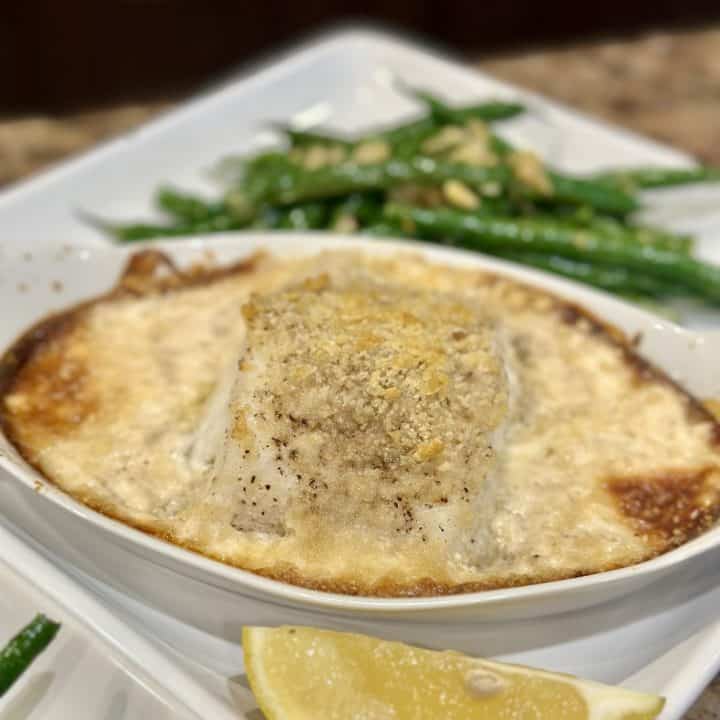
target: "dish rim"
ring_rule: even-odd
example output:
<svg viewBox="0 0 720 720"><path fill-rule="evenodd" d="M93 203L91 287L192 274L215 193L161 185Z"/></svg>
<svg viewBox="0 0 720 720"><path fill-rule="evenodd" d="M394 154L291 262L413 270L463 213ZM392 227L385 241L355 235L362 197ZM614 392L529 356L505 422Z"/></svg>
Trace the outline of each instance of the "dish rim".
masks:
<svg viewBox="0 0 720 720"><path fill-rule="evenodd" d="M411 611L443 610L522 602L642 578L646 582L720 545L720 524L682 545L638 564L579 577L521 586L429 597L367 597L314 590L261 576L250 571L229 565L161 539L89 508L62 491L24 461L18 462L0 452L0 468L48 501L128 545L170 560L174 566L188 566L220 581L230 582L235 590L246 589L281 601L313 606L320 609L396 614ZM559 295L590 309L602 318L612 312L612 325L618 324L618 317L638 322L653 332L685 335L689 339L696 335L650 313L603 293L539 271L469 251L404 240L364 238L323 233L263 233L219 234L121 246L103 246L81 249L88 259L101 254L111 257L119 274L129 256L144 249L165 251L182 266L212 249L221 263L237 260L263 249L281 256L314 254L326 248L358 249L378 254L404 252L418 253L431 261L499 273ZM35 259L50 257L49 253L35 253Z"/></svg>

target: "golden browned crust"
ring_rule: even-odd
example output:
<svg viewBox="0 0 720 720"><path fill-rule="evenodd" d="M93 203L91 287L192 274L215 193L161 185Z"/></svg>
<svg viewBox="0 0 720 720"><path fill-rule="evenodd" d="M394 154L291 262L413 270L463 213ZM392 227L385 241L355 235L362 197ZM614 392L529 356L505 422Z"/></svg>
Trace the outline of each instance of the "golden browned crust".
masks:
<svg viewBox="0 0 720 720"><path fill-rule="evenodd" d="M180 270L167 254L153 250L145 250L132 255L120 275L117 284L107 292L60 312L52 314L34 324L12 343L10 347L0 356L0 397L8 394L18 375L35 356L39 348L69 332L83 313L99 303L122 297L139 297L156 293L163 293L184 288L206 284L234 274L253 272L262 254L258 253L246 260L223 266L197 263L186 270ZM4 415L0 407L0 420Z"/></svg>
<svg viewBox="0 0 720 720"><path fill-rule="evenodd" d="M62 373L58 372L63 362L61 344L64 337L77 328L84 315L97 304L125 297L141 297L210 283L235 274L253 272L262 254L258 253L240 262L218 266L209 257L207 263L197 263L182 271L167 254L153 250L145 250L132 255L120 275L117 284L106 293L40 320L23 333L0 357L0 401L18 391L37 383L43 388L47 401L25 410L48 427L60 432L63 425L79 421L92 411L92 399L82 396L82 364L76 361ZM0 402L0 430L20 452L26 461L42 473L28 448L20 442L14 429L6 402ZM76 412L68 412L62 409L60 400L77 402ZM26 371L31 365L34 372L30 374Z"/></svg>
<svg viewBox="0 0 720 720"><path fill-rule="evenodd" d="M46 382L48 399L62 394L77 401L77 418L60 417L50 400L45 408L33 408L35 412L45 413L48 424L60 430L63 422L73 422L85 412L92 412L92 399L83 396L81 364L61 377L55 371L60 361L58 346L64 335L77 328L85 312L97 303L114 298L172 292L187 287L207 284L236 273L252 273L256 267L256 258L233 265L218 267L197 267L183 273L164 253L145 251L132 256L117 285L109 293L42 320L22 335L0 359L0 401L5 399L25 383ZM705 468L697 471L673 471L652 478L622 477L607 479L606 489L615 500L618 508L641 533L653 537L654 550L649 548L646 559L679 545L706 530L720 517L720 503L717 496L702 495L705 481L713 469ZM347 594L387 597L447 595L557 580L623 567L621 562L574 572L536 578L528 575L519 575L511 580L447 584L427 578L408 584L384 580L370 587L342 579L306 578L292 566L254 569L255 574L313 589ZM550 310L564 323L580 326L582 331L596 336L606 343L621 350L625 362L633 371L638 383L660 382L671 387L685 400L688 422L708 424L712 429L712 442L720 445L720 425L704 406L663 372L635 353L631 343L620 330L596 317L583 308L541 290L532 289L532 293L550 299ZM160 523L145 523L130 519L114 508L78 494L77 499L98 512L164 540L230 565L243 566L176 538L170 528L162 529ZM14 419L5 402L0 402L0 428L28 462L42 473L30 450L18 441L14 428ZM491 274L478 272L484 283L493 284L501 278Z"/></svg>
<svg viewBox="0 0 720 720"><path fill-rule="evenodd" d="M677 546L710 528L720 515L720 507L716 493L707 493L709 475L718 472L717 468L704 468L699 470L682 472L672 470L649 477L628 476L607 480L607 488L617 502L622 513L633 521L639 532L651 536L664 548Z"/></svg>
<svg viewBox="0 0 720 720"><path fill-rule="evenodd" d="M438 597L526 586L581 577L600 572L606 572L624 567L624 563L607 563L602 566L578 570L570 574L561 572L546 574L541 578L528 574L519 574L511 580L456 583L452 584L440 582L431 578L424 578L412 583L400 583L385 579L370 586L365 583L355 582L350 579L325 578L311 578L304 575L290 564L269 568L255 568L249 572L273 580L316 591L364 597L391 598ZM94 498L77 496L77 500L99 513L158 539L199 555L241 570L248 570L243 564L217 554L209 552L195 544L180 539L169 529L159 529L159 523L144 523L127 517L112 507L97 502ZM643 561L658 555L658 551L649 551ZM682 543L673 543L674 547Z"/></svg>
<svg viewBox="0 0 720 720"><path fill-rule="evenodd" d="M638 383L654 381L662 383L674 389L685 399L689 421L711 423L713 427L712 442L720 446L720 425L717 418L703 402L693 396L683 387L664 372L637 353L636 348L641 339L640 335L629 338L618 328L599 318L589 311L573 303L555 297L556 308L561 319L567 324L574 325L581 321L587 324L590 332L622 350L624 361L633 372Z"/></svg>

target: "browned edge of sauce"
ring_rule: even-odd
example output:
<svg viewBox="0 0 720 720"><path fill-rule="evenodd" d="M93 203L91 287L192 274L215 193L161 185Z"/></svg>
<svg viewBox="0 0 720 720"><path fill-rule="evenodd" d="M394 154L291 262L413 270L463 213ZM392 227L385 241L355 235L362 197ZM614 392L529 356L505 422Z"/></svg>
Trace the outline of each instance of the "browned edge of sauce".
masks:
<svg viewBox="0 0 720 720"><path fill-rule="evenodd" d="M140 297L156 294L162 294L185 288L203 285L239 273L249 273L254 271L264 253L256 253L246 259L227 265L211 265L195 264L186 269L180 269L167 254L154 250L143 250L132 255L121 272L115 285L107 292L41 319L20 335L0 357L0 430L30 465L44 476L40 468L35 464L17 441L6 413L4 398L12 392L18 376L24 367L42 347L72 330L79 319L95 305L105 301L128 297Z"/></svg>
<svg viewBox="0 0 720 720"><path fill-rule="evenodd" d="M316 591L363 597L394 598L437 597L526 586L581 577L623 568L625 563L607 563L603 566L577 570L570 573L564 572L545 574L539 578L530 574L523 574L510 579L505 578L494 580L490 578L480 582L444 583L428 577L419 579L411 583L398 583L385 578L370 586L345 578L307 578L290 565L249 569L240 563L216 553L208 552L194 543L179 539L169 529L163 530L152 524L127 518L113 508L109 507L90 498L76 498L92 510L144 533L214 561L276 581ZM649 550L643 561L659 554Z"/></svg>
<svg viewBox="0 0 720 720"><path fill-rule="evenodd" d="M703 501L702 495L709 475L719 470L711 466L694 470L669 470L648 476L622 476L607 480L606 486L624 515L630 519L638 532L658 541L664 546L673 547L681 544L708 529L717 519L720 514L720 505L717 501L717 492L714 498Z"/></svg>
<svg viewBox="0 0 720 720"><path fill-rule="evenodd" d="M693 422L710 423L713 429L712 443L720 446L720 423L712 412L697 398L692 395L682 386L662 370L643 357L635 349L636 339L630 339L618 328L603 320L584 308L571 302L555 298L560 317L566 323L572 325L578 324L582 320L590 325L592 333L603 338L609 343L622 351L624 361L632 370L638 383L653 381L660 382L672 388L685 398L688 419Z"/></svg>

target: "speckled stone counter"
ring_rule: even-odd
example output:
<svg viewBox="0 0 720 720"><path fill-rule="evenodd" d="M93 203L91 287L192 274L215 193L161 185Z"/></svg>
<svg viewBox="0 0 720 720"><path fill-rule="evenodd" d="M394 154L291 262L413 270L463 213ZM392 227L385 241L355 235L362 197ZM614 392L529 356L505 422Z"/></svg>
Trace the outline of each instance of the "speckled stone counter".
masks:
<svg viewBox="0 0 720 720"><path fill-rule="evenodd" d="M669 34L654 33L623 41L609 41L551 50L543 50L486 58L473 63L478 69L568 104L589 113L684 149L704 161L720 165L720 28L701 31ZM141 123L170 105L166 101L139 105L130 105L62 117L37 116L0 119L0 186L19 179ZM686 716L686 720L720 720L720 679L716 679Z"/></svg>
<svg viewBox="0 0 720 720"><path fill-rule="evenodd" d="M164 102L155 102L142 105L124 105L112 108L61 117L47 116L36 116L0 118L0 186L27 176L49 166L69 156L90 148L98 142L135 127L170 105Z"/></svg>
<svg viewBox="0 0 720 720"><path fill-rule="evenodd" d="M540 51L487 59L477 64L478 68L510 82L556 99L591 114L681 148L708 163L720 164L720 28L697 32L645 35L633 40L603 42L558 50Z"/></svg>

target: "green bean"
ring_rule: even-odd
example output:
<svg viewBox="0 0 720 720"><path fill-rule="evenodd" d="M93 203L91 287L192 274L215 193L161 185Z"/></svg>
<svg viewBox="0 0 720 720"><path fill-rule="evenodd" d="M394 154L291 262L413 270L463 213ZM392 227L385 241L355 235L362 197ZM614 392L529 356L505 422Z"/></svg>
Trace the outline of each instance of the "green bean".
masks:
<svg viewBox="0 0 720 720"><path fill-rule="evenodd" d="M287 125L273 124L272 127L286 136L292 148L304 148L315 145L332 146L338 146L351 150L368 141L386 141L393 149L393 155L398 150L408 149L411 144L414 149L418 145L439 127L432 117L428 115L406 123L388 128L374 131L354 137L342 137L328 130L316 129L299 130Z"/></svg>
<svg viewBox="0 0 720 720"><path fill-rule="evenodd" d="M339 201L334 209L332 216L332 220L334 221L343 216L349 215L357 219L360 225L367 225L376 223L382 220L384 201L384 196L382 192L372 192L368 193L353 193L344 198Z"/></svg>
<svg viewBox="0 0 720 720"><path fill-rule="evenodd" d="M649 244L662 248L684 253L689 255L693 252L695 244L693 237L688 235L681 235L673 233L654 227L639 225L630 225L628 229L640 243Z"/></svg>
<svg viewBox="0 0 720 720"><path fill-rule="evenodd" d="M288 167L293 167L296 163L293 163L285 152L274 151L258 155L245 161L242 176L244 178L257 176L262 173L266 173L281 172Z"/></svg>
<svg viewBox="0 0 720 720"><path fill-rule="evenodd" d="M410 160L393 159L382 163L363 165L351 162L346 162L310 170L288 164L277 172L259 173L253 177L249 177L245 186L230 196L229 203L243 198L249 204L257 207L262 204L290 204L311 199L342 196L350 193L385 189L407 183L430 184L440 184L446 180L457 179L481 191L486 185L506 184L509 180L509 171L503 167L481 167L449 163L422 156L418 156Z"/></svg>
<svg viewBox="0 0 720 720"><path fill-rule="evenodd" d="M422 100L428 107L430 114L410 123L369 135L369 139L379 139L387 141L393 148L396 155L407 156L412 150L417 150L422 142L444 125L451 124L463 124L472 119L487 122L509 119L524 112L526 108L516 103L497 101L491 101L460 107L450 107L426 93L412 91L412 94Z"/></svg>
<svg viewBox="0 0 720 720"><path fill-rule="evenodd" d="M278 229L292 229L296 230L323 229L326 227L331 214L331 210L328 204L320 202L308 202L285 208L283 208L286 214L285 219L279 224Z"/></svg>
<svg viewBox="0 0 720 720"><path fill-rule="evenodd" d="M490 252L512 250L551 254L593 263L604 264L635 270L671 283L712 301L720 301L720 267L700 262L681 252L625 241L619 238L605 236L590 230L569 229L563 225L533 218L513 218L495 217L446 209L429 210L388 204L385 211L387 219L411 221L421 236L438 239L467 248Z"/></svg>
<svg viewBox="0 0 720 720"><path fill-rule="evenodd" d="M117 242L128 243L167 237L181 236L197 234L195 231L185 232L186 226L182 225L173 226L167 225L157 225L146 223L132 223L126 225L106 226L105 231L114 238Z"/></svg>
<svg viewBox="0 0 720 720"><path fill-rule="evenodd" d="M337 145L350 150L367 141L382 140L388 142L391 146L420 136L435 130L437 126L432 117L428 115L403 124L366 133L353 137L336 135L333 131L320 129L312 129L301 130L279 123L274 123L270 126L287 137L291 147L306 147L314 145Z"/></svg>
<svg viewBox="0 0 720 720"><path fill-rule="evenodd" d="M269 172L272 168L283 167L290 163L287 152L273 150L252 156L227 156L222 158L213 169L212 176L226 187L237 187L244 183L247 176L263 171Z"/></svg>
<svg viewBox="0 0 720 720"><path fill-rule="evenodd" d="M393 187L406 184L439 185L448 180L458 179L480 191L498 193L510 183L511 171L506 166L482 167L450 162L425 156L416 156L410 159L394 158L379 163L363 164L348 160L309 170L282 154L264 155L259 162L248 163L242 181L228 191L225 197L225 210L239 220L247 221L263 205L292 204L310 199L374 193L378 203L365 204L366 209L372 208L379 215L380 192ZM508 197L487 195L482 202L507 213L517 205L516 201Z"/></svg>
<svg viewBox="0 0 720 720"><path fill-rule="evenodd" d="M203 221L216 217L225 213L225 208L223 202L209 202L195 196L170 187L165 187L158 190L155 197L155 202L157 206L168 214L177 219L190 222Z"/></svg>
<svg viewBox="0 0 720 720"><path fill-rule="evenodd" d="M607 236L611 236L623 239L629 242L635 242L689 254L693 248L693 239L689 236L672 233L658 228L630 223L617 218L598 214L589 207L578 207L568 206L552 208L552 212L532 213L533 217L566 224L568 228L586 228Z"/></svg>
<svg viewBox="0 0 720 720"><path fill-rule="evenodd" d="M511 171L505 166L483 167L449 162L418 155L410 159L395 158L382 163L362 165L348 161L311 170L306 169L287 161L276 160L269 165L256 165L248 169L244 183L226 196L226 205L239 220L244 220L254 207L264 204L286 204L325 197L334 197L360 191L387 189L404 183L441 184L447 180L459 180L476 189L481 189L489 184L498 184L500 188L512 185L521 194L546 201L548 198L527 187L511 182ZM588 205L603 211L624 214L637 207L634 199L616 188L592 181L549 173L553 188L552 200Z"/></svg>
<svg viewBox="0 0 720 720"><path fill-rule="evenodd" d="M394 148L411 143L420 143L439 128L433 117L429 115L402 125L367 134L366 139L383 140L387 142Z"/></svg>
<svg viewBox="0 0 720 720"><path fill-rule="evenodd" d="M94 226L111 236L118 242L126 243L168 237L178 237L225 232L246 227L246 223L240 221L228 215L223 215L203 221L182 223L170 225L143 223L119 224L109 223L105 221L91 221Z"/></svg>
<svg viewBox="0 0 720 720"><path fill-rule="evenodd" d="M693 250L693 240L691 236L675 234L658 228L648 226L623 223L614 218L596 216L584 226L605 234L628 238L640 243L688 254Z"/></svg>
<svg viewBox="0 0 720 720"><path fill-rule="evenodd" d="M569 176L553 171L548 171L547 173L552 185L552 200L590 207L614 215L626 215L638 209L639 205L637 201L633 196L613 185L594 179L578 178ZM530 194L539 199L543 199L542 195L533 194L530 190Z"/></svg>
<svg viewBox="0 0 720 720"><path fill-rule="evenodd" d="M663 297L677 293L677 289L664 281L619 267L609 267L570 259L563 257L538 253L500 251L493 254L499 257L547 271L611 292L628 295Z"/></svg>
<svg viewBox="0 0 720 720"><path fill-rule="evenodd" d="M518 191L536 201L547 204L569 203L573 205L615 215L623 216L631 213L639 208L639 203L632 193L614 183L597 178L575 177L553 170L546 169L547 176L551 182L552 188L550 196L544 195L518 183ZM516 150L511 143L495 134L490 135L490 147L503 161Z"/></svg>
<svg viewBox="0 0 720 720"><path fill-rule="evenodd" d="M525 112L525 107L516 103L498 101L484 103L480 105L463 108L452 108L435 96L425 92L410 89L409 93L426 104L437 125L459 123L464 123L473 118L484 121L488 121L504 119L509 119ZM490 148L500 157L506 156L514 149L510 143L494 133L490 134Z"/></svg>
<svg viewBox="0 0 720 720"><path fill-rule="evenodd" d="M428 107L431 113L415 120L389 128L368 133L353 139L339 137L331 132L295 129L290 126L280 125L273 126L287 136L292 147L304 147L315 144L326 145L340 145L346 148L353 148L364 142L372 140L382 140L388 142L398 155L406 155L410 147L417 148L420 143L443 125L454 123L464 123L471 119L475 119L488 122L512 118L524 112L525 108L520 104L501 101L490 101L455 108L447 106L428 94L412 90L412 94L422 100Z"/></svg>
<svg viewBox="0 0 720 720"><path fill-rule="evenodd" d="M487 121L509 119L527 111L522 104L498 101L485 103L481 105L468 108L452 108L435 96L422 91L411 91L412 94L426 104L431 114L439 124L457 123L464 123L473 117L480 120ZM511 143L495 133L490 133L490 148L498 157L503 158L510 154L514 149Z"/></svg>
<svg viewBox="0 0 720 720"><path fill-rule="evenodd" d="M326 227L331 211L327 204L320 202L309 202L292 206L280 207L268 206L261 211L252 227L266 229L306 230L311 229L322 229Z"/></svg>
<svg viewBox="0 0 720 720"><path fill-rule="evenodd" d="M329 132L314 130L300 130L287 125L278 124L274 124L273 128L287 137L291 147L306 147L316 145L334 145L346 148L351 147L354 143L353 141L339 137Z"/></svg>
<svg viewBox="0 0 720 720"><path fill-rule="evenodd" d="M680 185L707 182L720 182L720 167L698 166L686 168L668 168L658 167L638 168L598 173L591 178L609 183L630 191L655 188L670 187Z"/></svg>
<svg viewBox="0 0 720 720"><path fill-rule="evenodd" d="M248 177L256 177L264 173L269 173L281 171L286 167L294 165L286 152L273 150L250 157L242 156L222 159L220 167L221 180L227 185L232 187L245 183Z"/></svg>
<svg viewBox="0 0 720 720"><path fill-rule="evenodd" d="M462 124L472 119L489 122L513 118L525 112L525 108L522 104L504 101L488 101L468 106L452 107L432 94L420 90L410 89L409 94L423 102L428 109L432 118L439 124Z"/></svg>
<svg viewBox="0 0 720 720"><path fill-rule="evenodd" d="M518 116L526 112L526 108L522 104L503 101L490 101L465 107L454 108L450 108L450 113L446 116L448 120L455 122L466 122L473 119L485 122L493 122L510 119Z"/></svg>
<svg viewBox="0 0 720 720"><path fill-rule="evenodd" d="M501 158L503 158L510 154L514 149L511 143L503 138L494 133L490 135L490 147L495 154Z"/></svg>
<svg viewBox="0 0 720 720"><path fill-rule="evenodd" d="M306 147L314 145L339 146L351 150L366 142L373 141L385 141L392 147L394 155L398 149L407 148L409 143L414 147L436 130L438 126L431 116L426 116L409 122L389 128L382 129L354 137L341 137L329 131L319 130L297 130L287 126L277 125L273 126L287 137L291 147Z"/></svg>
<svg viewBox="0 0 720 720"><path fill-rule="evenodd" d="M0 652L0 697L7 691L48 645L58 632L60 625L39 613L35 618L14 637L8 643Z"/></svg>

